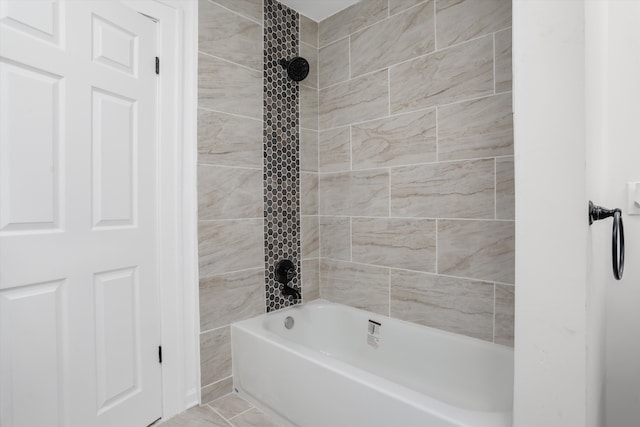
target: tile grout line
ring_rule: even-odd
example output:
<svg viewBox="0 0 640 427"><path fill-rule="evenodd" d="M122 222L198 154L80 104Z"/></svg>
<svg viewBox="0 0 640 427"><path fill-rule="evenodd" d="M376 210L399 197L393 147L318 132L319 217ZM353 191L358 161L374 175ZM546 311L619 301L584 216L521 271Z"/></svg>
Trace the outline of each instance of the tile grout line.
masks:
<svg viewBox="0 0 640 427"><path fill-rule="evenodd" d="M205 406L209 407L208 408L219 416L226 422L231 426L233 427L233 425L229 420L229 418L228 418L223 415L217 410L211 406L211 404L213 401L203 405Z"/></svg>
<svg viewBox="0 0 640 427"><path fill-rule="evenodd" d="M425 166L429 166L441 164L464 163L469 163L483 161L494 161L494 159L504 159L513 158L512 153L507 155L500 155L484 157L455 159L426 162L420 163L410 163L399 165L384 165L377 167L365 168L350 170L345 169L336 171L319 172L319 174L324 176L341 174L362 172L382 171L386 169L396 169L410 167Z"/></svg>
<svg viewBox="0 0 640 427"><path fill-rule="evenodd" d="M258 20L254 18L233 10L219 3L214 0L208 0L208 2L216 5L217 6L230 12L237 16L248 20L259 25L263 26L264 24Z"/></svg>
<svg viewBox="0 0 640 427"><path fill-rule="evenodd" d="M452 106L463 103L481 100L487 98L495 97L510 94L512 94L512 90L502 91L504 92L486 94L475 97L462 99L447 103L433 105L431 106L415 108L408 111L403 111L398 113L394 113L388 116L381 116L370 119L354 122L350 125L358 125L367 123L387 118L392 118L404 115L431 110L436 108ZM337 129L345 126L348 124L344 124L339 126L329 127L322 130L325 131ZM332 87L341 84L347 83L347 81L333 85ZM382 69L377 71L383 71Z"/></svg>
<svg viewBox="0 0 640 427"><path fill-rule="evenodd" d="M197 163L198 166L207 167L216 167L228 169L235 169L252 170L254 171L261 170L263 169L258 167L240 166L233 166L216 164L202 163Z"/></svg>
<svg viewBox="0 0 640 427"><path fill-rule="evenodd" d="M352 31L348 36L352 35L361 32L390 19L390 18L395 17L404 13L408 13L412 9L416 8L420 6L429 0L422 0L418 2L418 3L408 7L405 9L400 11L393 14L390 13L390 8L387 8L387 17L382 18L377 21ZM338 41L343 40L346 36L341 37L326 43L321 46L318 41L318 48L323 48ZM347 9L344 9L336 13L338 14Z"/></svg>
<svg viewBox="0 0 640 427"><path fill-rule="evenodd" d="M491 341L495 343L496 337L496 294L497 296L496 287L497 287L495 281L493 284L493 341Z"/></svg>
<svg viewBox="0 0 640 427"><path fill-rule="evenodd" d="M345 219L347 218L364 219L392 220L390 219L400 220L432 221L438 220L466 222L475 221L479 222L512 223L516 221L512 219L475 218L450 218L428 217L419 217L397 216L387 217L389 216L376 216L354 215L330 215L324 214L317 217L336 218L340 218ZM316 215L307 215L307 217L313 217Z"/></svg>
<svg viewBox="0 0 640 427"><path fill-rule="evenodd" d="M347 46L348 52L348 78L346 81L348 82L352 80L353 80L352 74L351 59L351 34L349 34L348 39L348 48Z"/></svg>
<svg viewBox="0 0 640 427"><path fill-rule="evenodd" d="M386 118L391 117L392 113L391 108L391 77L390 72L391 68L389 66L387 69L387 87L388 93L387 91L388 109L388 114Z"/></svg>
<svg viewBox="0 0 640 427"><path fill-rule="evenodd" d="M439 106L435 106L435 118L436 146L436 163L440 163L439 152L439 143L440 145L439 138Z"/></svg>
<svg viewBox="0 0 640 427"><path fill-rule="evenodd" d="M408 59L404 60L373 70L368 71L365 73L359 74L355 76L351 76L351 79L353 79L379 72L387 68L391 68L409 63L410 62L427 57L428 56L443 52L447 50L459 47L465 44L477 41L486 38L493 37L493 33L488 33L469 40L464 41L454 45L448 46L444 48L440 49L435 49L429 52L414 56ZM340 82L329 86L322 88L323 90L336 85L345 82Z"/></svg>
<svg viewBox="0 0 640 427"><path fill-rule="evenodd" d="M434 36L434 49L436 49L436 51L438 47L437 40L437 12L436 1L438 0L433 0L433 12L434 24L433 28Z"/></svg>
<svg viewBox="0 0 640 427"><path fill-rule="evenodd" d="M317 217L342 218L347 218L351 217L359 219L391 219L406 220L429 221L441 220L450 221L466 221L489 222L503 222L507 223L516 221L513 219L504 219L482 218L462 218L440 217L423 217L417 216L413 217L409 216L391 216L393 217L384 216L351 215L339 214L322 214ZM312 217L317 215L305 215L308 217Z"/></svg>
<svg viewBox="0 0 640 427"><path fill-rule="evenodd" d="M251 403L251 407L229 418L225 418L226 421L232 422L233 419L250 411L254 409L260 409L258 408L252 404ZM251 402L247 402L245 399L245 402L249 403Z"/></svg>
<svg viewBox="0 0 640 427"><path fill-rule="evenodd" d="M213 109L208 107L200 106L196 107L200 110L204 110L208 112L213 112L223 114L240 118L251 119L249 120L257 121L261 123L263 122L263 118L258 119L254 117L239 114L227 112L220 110Z"/></svg>
<svg viewBox="0 0 640 427"><path fill-rule="evenodd" d="M495 95L496 91L496 41L496 34L494 31L492 39L493 45L492 51L493 55L492 54L493 60L493 92Z"/></svg>
<svg viewBox="0 0 640 427"><path fill-rule="evenodd" d="M498 219L497 214L497 158L494 158L494 219Z"/></svg>
<svg viewBox="0 0 640 427"><path fill-rule="evenodd" d="M258 73L262 76L263 70L250 67L230 60L204 51L199 50L198 53L227 63L232 64L245 69ZM264 63L263 61L263 65L264 67Z"/></svg>
<svg viewBox="0 0 640 427"><path fill-rule="evenodd" d="M449 274L432 272L432 271L411 270L411 269L390 266L373 264L357 261L350 261L343 259L325 257L324 260L342 263L349 263L361 266L398 271L434 276L438 276L468 281L480 282L484 284L491 284L498 283L505 286L515 286L514 284L499 282L494 281L496 280L453 275Z"/></svg>
<svg viewBox="0 0 640 427"><path fill-rule="evenodd" d="M392 185L391 176L392 170L389 166L387 169L388 178L387 180L388 190L388 218L392 218L392 196L391 191Z"/></svg>
<svg viewBox="0 0 640 427"><path fill-rule="evenodd" d="M388 283L388 316L391 317L391 269L389 268L387 269Z"/></svg>
<svg viewBox="0 0 640 427"><path fill-rule="evenodd" d="M233 221L243 221L256 220L260 220L264 217L249 217L245 218L226 218L206 219L199 219L198 222L210 223L214 222Z"/></svg>
<svg viewBox="0 0 640 427"><path fill-rule="evenodd" d="M204 388L208 387L221 382L229 379L234 377L231 375L230 375L226 377L208 384L200 387L201 389ZM208 402L204 404L206 405L211 402ZM213 399L216 400L218 399Z"/></svg>
<svg viewBox="0 0 640 427"><path fill-rule="evenodd" d="M225 328L232 326L231 325L231 323L209 329L208 330L200 331L200 335L201 335L219 330Z"/></svg>
<svg viewBox="0 0 640 427"><path fill-rule="evenodd" d="M439 237L438 233L439 225L439 219L435 218L435 241L436 245L435 254L435 266L434 271L435 269L435 274L439 274L438 270L439 270L438 266L439 266L438 260L439 254Z"/></svg>

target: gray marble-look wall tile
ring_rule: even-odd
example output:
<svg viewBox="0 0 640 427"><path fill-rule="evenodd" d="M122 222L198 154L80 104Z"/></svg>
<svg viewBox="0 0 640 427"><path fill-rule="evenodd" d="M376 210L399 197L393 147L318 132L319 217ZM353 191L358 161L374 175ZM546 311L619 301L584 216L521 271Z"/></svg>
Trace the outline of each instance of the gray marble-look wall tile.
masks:
<svg viewBox="0 0 640 427"><path fill-rule="evenodd" d="M318 140L319 136L316 130L300 129L300 170L308 172L318 172L318 163L319 149Z"/></svg>
<svg viewBox="0 0 640 427"><path fill-rule="evenodd" d="M389 269L380 267L368 266L340 261L320 259L321 288L320 292L322 298L384 315L389 315Z"/></svg>
<svg viewBox="0 0 640 427"><path fill-rule="evenodd" d="M302 288L303 300L306 302L320 298L320 288L319 265L319 259L317 258L302 260L301 264Z"/></svg>
<svg viewBox="0 0 640 427"><path fill-rule="evenodd" d="M498 93L512 90L512 30L511 28L495 33L495 91Z"/></svg>
<svg viewBox="0 0 640 427"><path fill-rule="evenodd" d="M369 264L420 271L436 272L436 220L414 219L380 218L352 218L352 251L353 261Z"/></svg>
<svg viewBox="0 0 640 427"><path fill-rule="evenodd" d="M318 87L318 72L319 68L318 53L318 49L315 47L304 43L300 43L299 47L300 51L300 56L308 60L309 66L309 73L307 77L299 83L302 85L317 89Z"/></svg>
<svg viewBox="0 0 640 427"><path fill-rule="evenodd" d="M388 115L388 74L387 69L370 74L320 90L319 123L320 129L329 129L353 123L377 118Z"/></svg>
<svg viewBox="0 0 640 427"><path fill-rule="evenodd" d="M300 40L305 43L317 48L318 46L318 23L302 15L299 16L300 34Z"/></svg>
<svg viewBox="0 0 640 427"><path fill-rule="evenodd" d="M324 258L328 258L347 261L351 261L351 226L349 217L343 217L321 216L319 224L320 230L320 256Z"/></svg>
<svg viewBox="0 0 640 427"><path fill-rule="evenodd" d="M437 0L436 5L437 37L438 49L462 42L506 28L511 26L512 9L511 1L499 0Z"/></svg>
<svg viewBox="0 0 640 427"><path fill-rule="evenodd" d="M426 0L389 0L389 14L392 15L403 11L409 8L417 5ZM433 4L431 2L432 6L433 8Z"/></svg>
<svg viewBox="0 0 640 427"><path fill-rule="evenodd" d="M435 47L434 7L432 1L428 1L406 11L390 17L384 20L351 35L350 40L351 68L351 77L356 76L387 67L394 64L434 51Z"/></svg>
<svg viewBox="0 0 640 427"><path fill-rule="evenodd" d="M509 93L482 98L444 106L438 108L438 153L439 161L513 155L513 130L512 95Z"/></svg>
<svg viewBox="0 0 640 427"><path fill-rule="evenodd" d="M302 172L300 174L301 198L301 215L318 215L318 174Z"/></svg>
<svg viewBox="0 0 640 427"><path fill-rule="evenodd" d="M263 159L262 121L227 114L219 112L198 109L198 162L202 164L211 164L229 166L261 168Z"/></svg>
<svg viewBox="0 0 640 427"><path fill-rule="evenodd" d="M388 4L387 0L370 0L357 3L327 18L319 23L319 45L322 47L331 42L337 40L363 28L381 20L388 16Z"/></svg>
<svg viewBox="0 0 640 427"><path fill-rule="evenodd" d="M318 130L318 90L304 85L300 85L300 113L300 127L313 130Z"/></svg>
<svg viewBox="0 0 640 427"><path fill-rule="evenodd" d="M393 168L391 172L391 216L442 218L494 218L495 204L494 181L495 183L494 163L493 159L483 159L481 160L441 163Z"/></svg>
<svg viewBox="0 0 640 427"><path fill-rule="evenodd" d="M373 170L341 173L325 174L320 175L320 190L319 215L377 216L389 216L389 175L387 170L381 170Z"/></svg>
<svg viewBox="0 0 640 427"><path fill-rule="evenodd" d="M201 388L201 403L204 404L210 402L228 394L233 391L233 377L229 377L212 384L205 386Z"/></svg>
<svg viewBox="0 0 640 427"><path fill-rule="evenodd" d="M515 223L510 221L454 220L438 220L438 272L442 274L493 281L510 284L514 282Z"/></svg>
<svg viewBox="0 0 640 427"><path fill-rule="evenodd" d="M515 219L515 194L514 171L514 158L512 157L496 158L496 219Z"/></svg>
<svg viewBox="0 0 640 427"><path fill-rule="evenodd" d="M200 334L200 352L201 374L201 384L205 385L213 383L228 377L231 375L231 344L230 327L226 326Z"/></svg>
<svg viewBox="0 0 640 427"><path fill-rule="evenodd" d="M391 270L391 316L404 320L489 341L493 341L493 304L494 294L493 283L468 280L414 272Z"/></svg>
<svg viewBox="0 0 640 427"><path fill-rule="evenodd" d="M228 219L241 218L262 218L264 209L263 194L263 178L261 169L251 169L202 165L198 165L198 215L200 220Z"/></svg>
<svg viewBox="0 0 640 427"><path fill-rule="evenodd" d="M204 331L224 326L237 321L265 313L264 268L260 268L200 278L199 289L200 329Z"/></svg>
<svg viewBox="0 0 640 427"><path fill-rule="evenodd" d="M219 6L207 0L200 0L198 13L199 25L198 31L199 37L198 50L257 70L262 70L263 57L262 46L262 25Z"/></svg>
<svg viewBox="0 0 640 427"><path fill-rule="evenodd" d="M246 116L262 120L262 100L263 96L262 79L262 72L243 67L205 54L199 54L198 73L198 103L201 107L224 112Z"/></svg>
<svg viewBox="0 0 640 427"><path fill-rule="evenodd" d="M495 335L494 342L513 347L514 343L514 321L515 311L514 307L515 299L515 287L510 285L496 284L495 293Z"/></svg>
<svg viewBox="0 0 640 427"><path fill-rule="evenodd" d="M263 17L263 4L262 0L212 0L212 1L246 17L253 19L262 25Z"/></svg>
<svg viewBox="0 0 640 427"><path fill-rule="evenodd" d="M429 109L375 120L352 125L352 141L353 169L363 169L432 162L436 161L436 118L435 109Z"/></svg>
<svg viewBox="0 0 640 427"><path fill-rule="evenodd" d="M390 85L391 113L407 112L491 94L494 92L493 73L493 38L491 35L467 43L428 55L394 66L390 68Z"/></svg>
<svg viewBox="0 0 640 427"><path fill-rule="evenodd" d="M320 131L319 136L319 172L328 172L349 171L351 168L351 157L350 130L349 126L342 127L328 130Z"/></svg>
<svg viewBox="0 0 640 427"><path fill-rule="evenodd" d="M199 222L198 241L200 278L222 273L259 267L264 266L263 218L255 219L209 221Z"/></svg>
<svg viewBox="0 0 640 427"><path fill-rule="evenodd" d="M349 80L350 55L349 57L349 37L334 42L319 49L319 87L322 88Z"/></svg>
<svg viewBox="0 0 640 427"><path fill-rule="evenodd" d="M301 248L302 258L315 258L319 256L319 223L318 216L309 216L303 215L301 218Z"/></svg>

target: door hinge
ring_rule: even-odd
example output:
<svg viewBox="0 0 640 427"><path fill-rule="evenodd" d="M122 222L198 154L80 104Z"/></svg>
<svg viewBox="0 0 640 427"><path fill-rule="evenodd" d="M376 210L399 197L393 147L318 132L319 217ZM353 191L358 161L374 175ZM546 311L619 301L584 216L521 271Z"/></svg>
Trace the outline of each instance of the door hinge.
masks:
<svg viewBox="0 0 640 427"><path fill-rule="evenodd" d="M159 346L158 349L158 353L159 363L162 363L162 346Z"/></svg>
<svg viewBox="0 0 640 427"><path fill-rule="evenodd" d="M155 60L155 71L159 76L160 66L160 62L159 57L156 57Z"/></svg>

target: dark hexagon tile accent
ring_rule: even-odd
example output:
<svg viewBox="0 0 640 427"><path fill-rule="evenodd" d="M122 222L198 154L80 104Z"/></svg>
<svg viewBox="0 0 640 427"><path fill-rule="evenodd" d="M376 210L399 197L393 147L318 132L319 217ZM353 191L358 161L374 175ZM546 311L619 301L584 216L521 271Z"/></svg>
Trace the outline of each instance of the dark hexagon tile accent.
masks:
<svg viewBox="0 0 640 427"><path fill-rule="evenodd" d="M281 293L280 285L275 279L275 264L282 259L289 259L296 265L297 273L290 285L301 292L300 267L301 263L299 190L299 84L289 79L284 68L278 63L283 59L290 59L299 55L299 14L274 0L264 0L264 110L263 130L264 142L264 207L265 229L265 280L267 312L279 309L295 303Z"/></svg>

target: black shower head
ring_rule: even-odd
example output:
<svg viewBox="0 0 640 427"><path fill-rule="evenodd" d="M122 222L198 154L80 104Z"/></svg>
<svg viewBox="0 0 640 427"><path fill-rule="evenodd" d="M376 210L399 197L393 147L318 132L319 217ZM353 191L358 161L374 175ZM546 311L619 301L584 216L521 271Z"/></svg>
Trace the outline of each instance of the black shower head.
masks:
<svg viewBox="0 0 640 427"><path fill-rule="evenodd" d="M309 64L307 60L301 57L295 57L290 60L281 59L280 63L287 71L289 77L294 81L298 82L304 80L307 76L309 72Z"/></svg>

